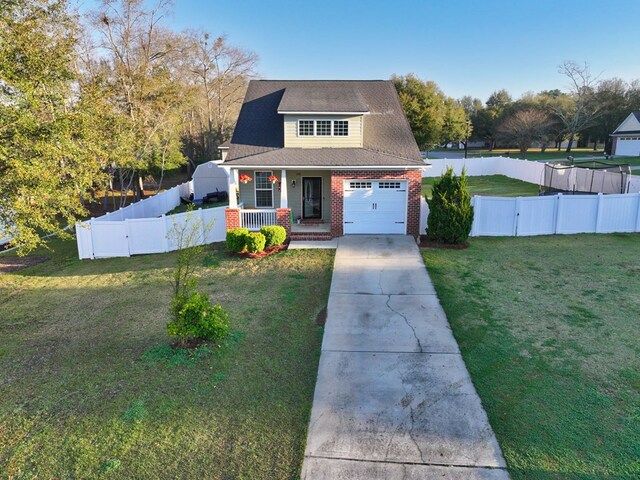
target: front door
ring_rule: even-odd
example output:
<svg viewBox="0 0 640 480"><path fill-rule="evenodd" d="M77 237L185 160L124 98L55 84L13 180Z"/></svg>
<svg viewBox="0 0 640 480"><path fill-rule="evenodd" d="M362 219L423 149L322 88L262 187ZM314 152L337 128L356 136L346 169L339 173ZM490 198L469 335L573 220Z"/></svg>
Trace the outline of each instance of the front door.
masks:
<svg viewBox="0 0 640 480"><path fill-rule="evenodd" d="M322 219L322 177L302 177L302 210L304 219Z"/></svg>

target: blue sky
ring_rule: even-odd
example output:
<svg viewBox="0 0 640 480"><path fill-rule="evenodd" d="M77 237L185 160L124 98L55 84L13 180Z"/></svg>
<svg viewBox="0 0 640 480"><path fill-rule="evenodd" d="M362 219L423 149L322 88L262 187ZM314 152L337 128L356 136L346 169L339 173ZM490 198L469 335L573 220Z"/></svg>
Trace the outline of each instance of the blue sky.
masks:
<svg viewBox="0 0 640 480"><path fill-rule="evenodd" d="M231 43L256 52L260 58L260 74L263 78L282 79L387 79L392 74L414 73L419 77L437 82L447 95L457 98L467 93L485 100L492 91L505 87L516 97L524 92L566 87L565 79L557 73L557 67L563 60L588 61L596 74L602 72L602 78L618 77L628 80L640 78L640 37L637 30L640 17L640 0L452 0L324 1L260 0L175 0L174 13L170 21L175 29L194 28L206 29L215 35L226 34Z"/></svg>

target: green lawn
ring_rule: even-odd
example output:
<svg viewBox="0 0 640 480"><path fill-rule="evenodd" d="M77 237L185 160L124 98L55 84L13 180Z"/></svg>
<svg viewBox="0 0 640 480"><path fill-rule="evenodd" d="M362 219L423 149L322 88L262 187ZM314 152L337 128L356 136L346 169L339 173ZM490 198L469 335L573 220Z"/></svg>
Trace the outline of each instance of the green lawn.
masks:
<svg viewBox="0 0 640 480"><path fill-rule="evenodd" d="M467 250L424 249L424 258L463 354L466 363L506 458L513 480L564 479L640 479L640 234L615 234L516 238L475 238Z"/></svg>
<svg viewBox="0 0 640 480"><path fill-rule="evenodd" d="M316 314L326 305L334 252L326 250L289 251L256 261L229 257L220 243L210 247L200 259L200 286L229 311L233 333L223 346L208 345L186 354L172 350L165 332L175 254L149 255L119 259L78 261L75 241L56 241L52 260L0 278L0 478L84 478L160 479L190 478L235 479L296 479L301 468L323 330L315 322Z"/></svg>
<svg viewBox="0 0 640 480"><path fill-rule="evenodd" d="M220 202L214 202L198 204L190 204L182 203L170 211L165 214L168 215L181 213L188 212L190 205L195 210L201 209L205 209L219 207L228 205L228 201L224 201Z"/></svg>
<svg viewBox="0 0 640 480"><path fill-rule="evenodd" d="M468 189L471 195L497 196L537 196L540 188L536 185L500 175L491 175L489 176L479 176L467 177L468 185ZM430 177L422 179L422 194L431 198L432 188L435 177Z"/></svg>

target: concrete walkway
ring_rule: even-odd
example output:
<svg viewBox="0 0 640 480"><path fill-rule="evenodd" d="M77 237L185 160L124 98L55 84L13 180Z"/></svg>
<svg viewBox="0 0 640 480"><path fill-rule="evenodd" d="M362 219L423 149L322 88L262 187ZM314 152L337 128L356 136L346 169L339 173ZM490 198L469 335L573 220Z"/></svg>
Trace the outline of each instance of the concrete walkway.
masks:
<svg viewBox="0 0 640 480"><path fill-rule="evenodd" d="M302 473L303 480L462 479L508 480L502 454L471 381L414 240L404 236L348 236L340 238L336 255L321 356Z"/></svg>

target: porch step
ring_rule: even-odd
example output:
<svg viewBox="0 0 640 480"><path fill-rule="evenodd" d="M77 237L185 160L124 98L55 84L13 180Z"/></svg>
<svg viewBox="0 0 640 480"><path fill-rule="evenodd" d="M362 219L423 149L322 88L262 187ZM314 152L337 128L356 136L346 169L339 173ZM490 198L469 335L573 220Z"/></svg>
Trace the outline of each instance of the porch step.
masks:
<svg viewBox="0 0 640 480"><path fill-rule="evenodd" d="M333 238L330 232L292 232L290 235L290 239L293 241L328 241Z"/></svg>

